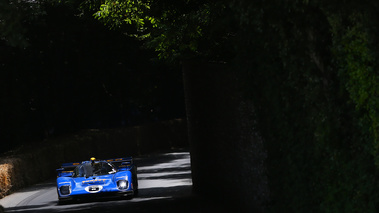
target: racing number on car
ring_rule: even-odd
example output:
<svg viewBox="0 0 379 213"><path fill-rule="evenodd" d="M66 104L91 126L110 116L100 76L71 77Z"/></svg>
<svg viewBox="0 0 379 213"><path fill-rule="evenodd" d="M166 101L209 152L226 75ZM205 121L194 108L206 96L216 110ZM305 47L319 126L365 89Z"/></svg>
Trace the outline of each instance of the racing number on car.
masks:
<svg viewBox="0 0 379 213"><path fill-rule="evenodd" d="M98 191L99 189L99 187L97 186L91 186L90 188L89 186L89 191L93 192L94 191Z"/></svg>

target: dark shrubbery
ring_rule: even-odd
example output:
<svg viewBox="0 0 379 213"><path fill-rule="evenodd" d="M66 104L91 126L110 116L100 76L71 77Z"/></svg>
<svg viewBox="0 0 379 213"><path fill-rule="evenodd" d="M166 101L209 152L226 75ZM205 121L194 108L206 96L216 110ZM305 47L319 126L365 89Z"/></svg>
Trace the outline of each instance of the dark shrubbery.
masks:
<svg viewBox="0 0 379 213"><path fill-rule="evenodd" d="M248 82L246 95L254 102L260 132L263 137L268 154L269 181L272 201L269 208L271 212L377 212L379 207L378 178L378 117L378 86L377 59L378 49L376 12L379 6L375 4L339 6L333 2L315 4L304 2L283 4L280 11L274 4L257 7L245 1L245 7L237 9L241 12L241 22L244 27L241 42L240 65Z"/></svg>

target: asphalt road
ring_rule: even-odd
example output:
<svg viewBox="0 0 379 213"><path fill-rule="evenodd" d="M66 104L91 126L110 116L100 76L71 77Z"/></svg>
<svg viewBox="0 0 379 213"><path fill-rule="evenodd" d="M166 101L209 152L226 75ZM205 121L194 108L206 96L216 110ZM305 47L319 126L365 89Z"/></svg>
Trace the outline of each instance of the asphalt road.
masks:
<svg viewBox="0 0 379 213"><path fill-rule="evenodd" d="M221 209L210 204L203 199L201 200L192 194L192 183L190 165L190 158L188 152L173 152L153 155L135 159L138 168L139 192L138 196L130 200L115 198L105 198L93 200L80 201L63 205L58 204L55 180L53 180L38 184L20 191L12 194L0 200L0 204L5 208L5 212L102 212L203 212L207 212Z"/></svg>

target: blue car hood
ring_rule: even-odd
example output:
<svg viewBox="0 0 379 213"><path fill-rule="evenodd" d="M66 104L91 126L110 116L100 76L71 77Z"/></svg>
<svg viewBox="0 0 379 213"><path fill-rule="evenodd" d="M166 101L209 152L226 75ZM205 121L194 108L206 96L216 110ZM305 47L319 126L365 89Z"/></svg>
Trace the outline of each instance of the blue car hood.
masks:
<svg viewBox="0 0 379 213"><path fill-rule="evenodd" d="M73 178L73 180L78 186L78 184L84 187L90 185L107 185L111 182L112 182L114 175L105 175L101 176L94 176L87 178L83 177Z"/></svg>

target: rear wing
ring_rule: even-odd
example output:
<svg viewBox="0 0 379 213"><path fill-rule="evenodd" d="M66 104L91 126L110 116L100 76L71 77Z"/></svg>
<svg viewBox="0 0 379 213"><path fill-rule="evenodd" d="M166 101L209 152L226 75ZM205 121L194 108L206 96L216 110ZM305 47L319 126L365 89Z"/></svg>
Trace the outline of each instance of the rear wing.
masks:
<svg viewBox="0 0 379 213"><path fill-rule="evenodd" d="M110 163L111 163L116 166L117 166L119 170L127 170L133 167L134 166L133 159L132 157L128 157L124 158L117 158L105 160Z"/></svg>
<svg viewBox="0 0 379 213"><path fill-rule="evenodd" d="M57 173L57 176L60 177L71 177L73 173L73 171L77 166L81 164L80 162L75 162L73 163L64 163L60 166L62 167L58 169L56 169Z"/></svg>

